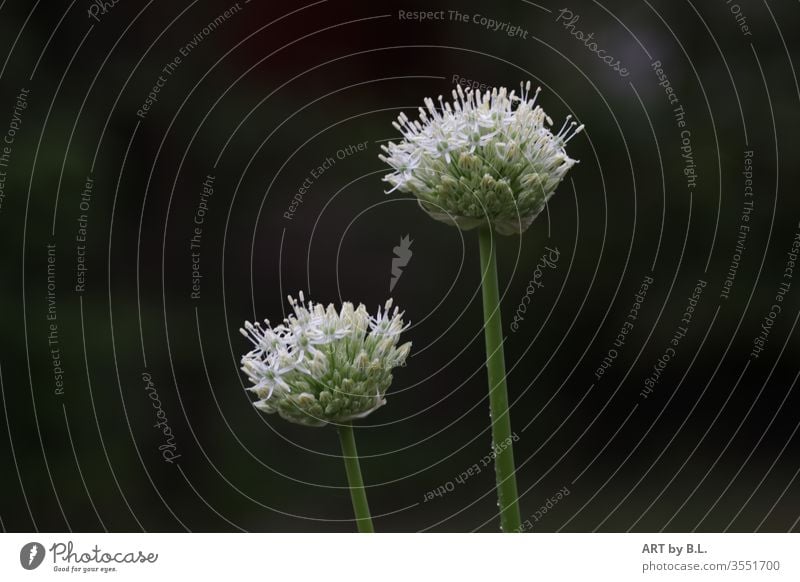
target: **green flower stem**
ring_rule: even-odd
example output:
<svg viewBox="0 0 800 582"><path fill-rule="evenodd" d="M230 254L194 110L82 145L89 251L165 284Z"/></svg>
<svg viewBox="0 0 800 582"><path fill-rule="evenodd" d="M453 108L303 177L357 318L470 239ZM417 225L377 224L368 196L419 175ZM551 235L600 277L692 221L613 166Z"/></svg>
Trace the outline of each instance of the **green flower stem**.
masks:
<svg viewBox="0 0 800 582"><path fill-rule="evenodd" d="M348 422L339 425L338 429L353 507L359 531L363 533L374 533L368 502L361 472L352 424Z"/></svg>
<svg viewBox="0 0 800 582"><path fill-rule="evenodd" d="M518 532L521 526L512 442L512 436L508 402L498 282L496 252L490 227L482 227L479 231L480 251L482 274L483 305L485 326L485 336L493 444L497 453L495 459L495 470L502 531L507 532Z"/></svg>

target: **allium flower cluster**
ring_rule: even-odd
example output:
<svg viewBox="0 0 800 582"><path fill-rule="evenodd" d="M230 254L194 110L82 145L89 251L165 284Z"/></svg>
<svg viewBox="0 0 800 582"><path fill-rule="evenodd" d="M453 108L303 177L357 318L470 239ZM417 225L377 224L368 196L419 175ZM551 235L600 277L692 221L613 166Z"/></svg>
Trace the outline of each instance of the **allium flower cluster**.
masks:
<svg viewBox="0 0 800 582"><path fill-rule="evenodd" d="M361 303L357 308L347 301L338 312L331 303L326 307L309 301L307 306L301 291L299 301L288 296L293 312L279 325L272 327L267 319L264 324L245 322L245 327L239 331L254 344L254 349L242 358L242 369L254 385L248 389L259 397L253 406L267 413L277 413L286 420L309 426L322 426L328 423L338 423L364 417L385 403L385 394L392 381L392 369L405 363L411 347L411 342L397 347L400 334L407 328L398 309L391 310L392 299L372 317Z"/></svg>
<svg viewBox="0 0 800 582"><path fill-rule="evenodd" d="M401 192L414 194L423 209L436 219L467 230L488 223L500 234L521 233L529 227L567 172L577 162L567 155L565 148L568 141L583 129L568 116L561 130L554 134L549 128L553 122L535 102L540 89L530 98L530 81L518 95L503 88L483 92L463 91L460 84L453 93L453 104L445 103L440 95L438 108L430 98L425 100L426 108L419 108L420 119L412 122L403 112L393 126L403 134L403 142L384 145L380 158L395 170L383 179Z"/></svg>

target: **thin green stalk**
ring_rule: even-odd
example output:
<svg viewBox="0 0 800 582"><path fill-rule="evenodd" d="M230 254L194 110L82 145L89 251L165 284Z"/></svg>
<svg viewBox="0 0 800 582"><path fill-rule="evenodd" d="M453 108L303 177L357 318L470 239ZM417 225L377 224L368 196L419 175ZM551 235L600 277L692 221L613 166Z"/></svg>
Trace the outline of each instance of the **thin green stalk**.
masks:
<svg viewBox="0 0 800 582"><path fill-rule="evenodd" d="M498 282L496 253L490 228L482 227L479 231L480 253L483 278L482 282L486 348L493 444L496 452L495 465L498 499L502 531L507 532L518 532L521 526L512 442L512 436L508 402Z"/></svg>
<svg viewBox="0 0 800 582"><path fill-rule="evenodd" d="M338 429L353 507L359 531L363 533L374 533L374 528L372 522L367 498L360 467L352 424L347 423L339 425Z"/></svg>

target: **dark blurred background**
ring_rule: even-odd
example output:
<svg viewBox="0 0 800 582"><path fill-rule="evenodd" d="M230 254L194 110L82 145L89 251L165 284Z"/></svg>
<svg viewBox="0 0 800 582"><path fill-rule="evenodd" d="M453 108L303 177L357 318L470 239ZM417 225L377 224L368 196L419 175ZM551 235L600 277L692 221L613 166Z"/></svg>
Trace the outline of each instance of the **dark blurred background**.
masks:
<svg viewBox="0 0 800 582"><path fill-rule="evenodd" d="M7 140L0 211L0 389L0 521L6 531L354 531L336 430L298 427L254 410L237 366L248 345L237 331L245 319L282 319L288 294L304 293L317 302L363 301L371 310L388 298L394 247L410 235L413 255L391 294L414 324L405 336L415 344L408 366L397 371L386 406L359 423L356 433L376 527L380 531L498 531L492 467L456 480L490 452L477 236L434 222L407 196L387 191L379 146L397 135L391 124L401 110L413 114L426 96L448 95L458 82L515 87L524 80L543 87L539 102L558 126L571 113L587 130L569 143L569 154L580 160L541 216L523 236L497 239L507 362L522 512L534 531L797 531L800 485L797 318L800 270L785 278L800 220L797 196L799 6L792 2L525 2L231 2L203 0L101 3L8 1L0 4L0 131ZM650 393L645 385L674 336L699 279L706 283L689 325ZM558 250L558 263L544 270L517 330L509 329L546 247ZM652 281L622 348L614 344L645 279ZM440 11L444 19L418 22L400 16L417 10ZM745 196L745 157L752 161L752 196ZM625 75L599 58L592 47L617 60ZM294 208L292 199L306 180L312 183ZM142 110L154 86L156 100Z"/></svg>

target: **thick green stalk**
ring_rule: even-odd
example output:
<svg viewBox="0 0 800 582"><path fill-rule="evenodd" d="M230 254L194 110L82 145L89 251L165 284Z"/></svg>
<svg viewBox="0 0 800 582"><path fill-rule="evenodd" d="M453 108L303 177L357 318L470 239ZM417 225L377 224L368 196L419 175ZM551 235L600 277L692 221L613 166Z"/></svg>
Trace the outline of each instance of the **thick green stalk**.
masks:
<svg viewBox="0 0 800 582"><path fill-rule="evenodd" d="M347 423L339 425L338 429L353 507L359 531L363 533L374 533L374 528L372 522L367 498L360 467L352 424Z"/></svg>
<svg viewBox="0 0 800 582"><path fill-rule="evenodd" d="M484 227L479 230L480 252L482 271L483 304L485 327L485 336L493 444L496 453L495 466L498 500L502 531L507 532L518 532L521 526L512 442L512 436L508 402L498 282L496 253L490 228Z"/></svg>

